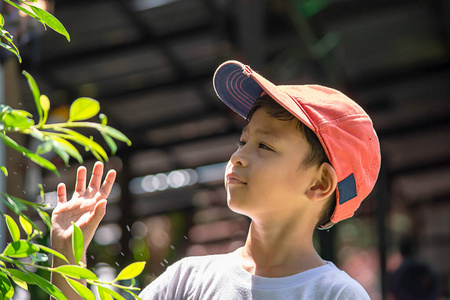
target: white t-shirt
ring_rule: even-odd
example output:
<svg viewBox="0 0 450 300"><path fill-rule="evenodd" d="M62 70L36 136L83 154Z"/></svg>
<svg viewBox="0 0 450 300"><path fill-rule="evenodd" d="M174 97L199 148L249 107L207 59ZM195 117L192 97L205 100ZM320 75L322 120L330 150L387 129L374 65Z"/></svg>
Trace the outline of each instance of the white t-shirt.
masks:
<svg viewBox="0 0 450 300"><path fill-rule="evenodd" d="M338 299L361 300L370 299L363 287L346 273L338 269L333 263L329 262L325 265L290 276L278 278L269 278L252 275L242 268L238 261L239 249L227 254L192 257L185 258L175 263L142 291L139 297L144 300L210 300L214 299L247 300L255 299L262 300L273 300L280 299L284 300L297 299L313 300Z"/></svg>

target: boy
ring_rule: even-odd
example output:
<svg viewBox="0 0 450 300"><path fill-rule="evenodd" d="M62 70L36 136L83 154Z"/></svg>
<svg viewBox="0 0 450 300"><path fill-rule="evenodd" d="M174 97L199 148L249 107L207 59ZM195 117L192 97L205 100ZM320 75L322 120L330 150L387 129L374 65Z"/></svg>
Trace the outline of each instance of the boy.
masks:
<svg viewBox="0 0 450 300"><path fill-rule="evenodd" d="M163 274L143 290L140 297L148 299L370 299L364 289L344 272L339 270L330 262L323 261L314 249L312 239L314 229L318 226L325 230L341 220L351 217L362 201L373 189L380 167L380 150L378 140L369 117L357 104L338 91L320 86L276 86L246 66L236 61L228 61L219 67L214 76L214 87L220 99L249 122L243 130L238 149L230 158L225 174L225 183L228 205L233 211L246 215L252 220L247 239L243 247L229 254L186 258L169 267ZM64 253L70 253L70 220L80 223L88 243L105 212L106 198L113 184L115 173L111 170L106 176L105 183L100 187L103 166L99 163L94 166L93 174L89 188L85 191L86 171L83 167L78 170L76 190L73 200L67 202L64 184L57 187L59 203L53 214L52 242L54 247ZM71 289L64 285L61 278L55 277L53 282L69 293ZM59 226L60 218L65 222L65 226Z"/></svg>

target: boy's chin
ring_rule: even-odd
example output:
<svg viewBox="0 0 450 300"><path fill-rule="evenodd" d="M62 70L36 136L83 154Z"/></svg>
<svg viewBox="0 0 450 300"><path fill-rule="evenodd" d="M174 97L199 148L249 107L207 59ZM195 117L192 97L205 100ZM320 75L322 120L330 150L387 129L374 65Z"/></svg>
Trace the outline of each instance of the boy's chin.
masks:
<svg viewBox="0 0 450 300"><path fill-rule="evenodd" d="M245 205L242 204L244 203L239 203L238 201L234 201L229 197L227 197L227 204L230 210L236 213L243 215L248 216L248 213L246 209L245 210Z"/></svg>

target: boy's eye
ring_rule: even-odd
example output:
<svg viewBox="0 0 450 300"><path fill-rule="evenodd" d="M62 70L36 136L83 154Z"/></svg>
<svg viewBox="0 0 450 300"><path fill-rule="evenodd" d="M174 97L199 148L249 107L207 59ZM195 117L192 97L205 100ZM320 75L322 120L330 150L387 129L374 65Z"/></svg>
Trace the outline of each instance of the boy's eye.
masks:
<svg viewBox="0 0 450 300"><path fill-rule="evenodd" d="M247 143L245 141L241 140L237 143L238 147L241 147L245 145Z"/></svg>
<svg viewBox="0 0 450 300"><path fill-rule="evenodd" d="M273 150L271 148L266 145L262 143L260 143L259 146L259 148L267 150Z"/></svg>

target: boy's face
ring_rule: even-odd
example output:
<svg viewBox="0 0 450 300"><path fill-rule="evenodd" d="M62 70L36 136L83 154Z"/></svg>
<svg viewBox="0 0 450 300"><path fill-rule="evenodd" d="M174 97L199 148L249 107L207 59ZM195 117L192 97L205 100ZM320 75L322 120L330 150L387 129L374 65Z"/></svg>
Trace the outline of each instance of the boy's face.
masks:
<svg viewBox="0 0 450 300"><path fill-rule="evenodd" d="M258 218L269 218L295 216L297 219L306 200L306 192L314 183L317 166L306 168L302 165L302 161L310 151L310 146L296 126L296 121L281 121L268 115L263 107L256 111L248 124L244 129L240 140L239 147L229 160L225 174L225 183L228 205L234 211L248 216L254 220Z"/></svg>

